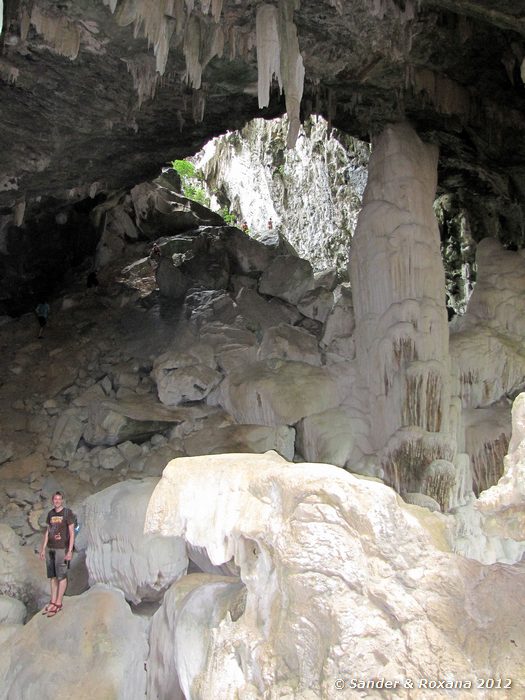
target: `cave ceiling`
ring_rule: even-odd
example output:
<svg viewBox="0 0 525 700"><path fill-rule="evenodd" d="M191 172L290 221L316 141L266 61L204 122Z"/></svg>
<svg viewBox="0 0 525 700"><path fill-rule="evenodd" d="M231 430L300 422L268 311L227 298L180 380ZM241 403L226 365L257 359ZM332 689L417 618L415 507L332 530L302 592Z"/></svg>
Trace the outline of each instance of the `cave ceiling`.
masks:
<svg viewBox="0 0 525 700"><path fill-rule="evenodd" d="M240 128L254 116L274 117L285 112L285 102L274 80L268 108L259 109L257 96L256 11L262 3L250 0L73 0L4 0L0 66L0 253L4 258L21 254L22 232L38 219L79 202L103 198L111 192L155 176L167 161L192 154L214 135ZM495 234L509 244L522 245L525 191L525 1L506 0L279 0L292 10L305 72L301 118L313 112L323 114L335 126L356 137L371 139L388 122L407 118L423 138L440 146L439 187L461 206L480 209L474 238ZM202 83L198 90L186 80L189 20L198 26L200 41L190 70L202 67Z"/></svg>

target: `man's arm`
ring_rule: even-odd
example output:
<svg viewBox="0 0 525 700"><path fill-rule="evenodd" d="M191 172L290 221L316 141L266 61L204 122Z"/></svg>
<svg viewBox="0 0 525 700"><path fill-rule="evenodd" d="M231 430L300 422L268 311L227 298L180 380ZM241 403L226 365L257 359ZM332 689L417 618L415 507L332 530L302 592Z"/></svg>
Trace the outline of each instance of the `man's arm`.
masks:
<svg viewBox="0 0 525 700"><path fill-rule="evenodd" d="M48 528L46 525L46 530L44 536L43 542L40 551L39 556L42 561L45 557L45 550L47 545L48 539Z"/></svg>
<svg viewBox="0 0 525 700"><path fill-rule="evenodd" d="M73 522L68 525L69 535L69 539L68 548L65 555L64 559L69 561L72 557L72 554L74 545L75 537L75 527Z"/></svg>

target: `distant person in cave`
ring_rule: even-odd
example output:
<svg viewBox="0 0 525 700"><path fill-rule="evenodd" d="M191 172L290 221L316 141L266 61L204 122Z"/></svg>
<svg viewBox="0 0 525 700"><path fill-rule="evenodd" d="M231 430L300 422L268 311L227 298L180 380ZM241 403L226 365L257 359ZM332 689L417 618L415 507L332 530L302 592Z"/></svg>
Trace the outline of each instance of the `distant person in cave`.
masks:
<svg viewBox="0 0 525 700"><path fill-rule="evenodd" d="M241 229L244 233L248 233L249 229L248 225L246 221L243 221L241 225Z"/></svg>
<svg viewBox="0 0 525 700"><path fill-rule="evenodd" d="M41 560L46 560L47 577L50 581L50 600L41 613L53 618L62 609L62 602L67 586L67 576L72 557L75 535L74 516L71 510L63 506L63 494L59 490L52 496L53 509L49 511L46 520L47 526L39 556Z"/></svg>
<svg viewBox="0 0 525 700"><path fill-rule="evenodd" d="M39 325L39 329L38 338L42 338L45 326L46 326L50 310L49 304L45 301L38 304L35 310L37 318Z"/></svg>
<svg viewBox="0 0 525 700"><path fill-rule="evenodd" d="M268 229L271 230L273 229L273 222L271 217L268 221Z"/></svg>

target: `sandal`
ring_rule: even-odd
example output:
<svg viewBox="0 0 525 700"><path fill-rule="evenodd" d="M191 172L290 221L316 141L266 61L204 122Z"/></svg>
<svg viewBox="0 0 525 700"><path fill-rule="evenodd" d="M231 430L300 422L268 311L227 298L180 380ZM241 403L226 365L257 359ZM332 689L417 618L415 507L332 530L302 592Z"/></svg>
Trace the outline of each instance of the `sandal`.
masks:
<svg viewBox="0 0 525 700"><path fill-rule="evenodd" d="M42 614L45 615L49 612L50 612L51 608L55 606L55 604L53 601L49 601L45 606L42 611Z"/></svg>
<svg viewBox="0 0 525 700"><path fill-rule="evenodd" d="M50 609L48 612L47 617L52 617L56 615L63 607L63 605L52 604Z"/></svg>

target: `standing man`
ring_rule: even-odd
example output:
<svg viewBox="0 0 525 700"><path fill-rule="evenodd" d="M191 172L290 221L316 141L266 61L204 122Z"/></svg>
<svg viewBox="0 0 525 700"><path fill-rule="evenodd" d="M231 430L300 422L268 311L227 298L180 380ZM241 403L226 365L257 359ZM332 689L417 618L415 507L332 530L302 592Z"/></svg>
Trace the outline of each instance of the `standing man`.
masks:
<svg viewBox="0 0 525 700"><path fill-rule="evenodd" d="M49 304L45 301L38 304L35 310L39 324L39 331L38 338L42 338L45 326L46 326L50 310Z"/></svg>
<svg viewBox="0 0 525 700"><path fill-rule="evenodd" d="M58 491L52 496L53 509L49 511L46 520L47 526L40 552L40 560L46 559L47 576L50 580L50 602L45 606L43 613L50 617L56 615L62 608L62 602L67 586L67 574L72 556L75 534L74 517L72 511L63 507L63 494Z"/></svg>

